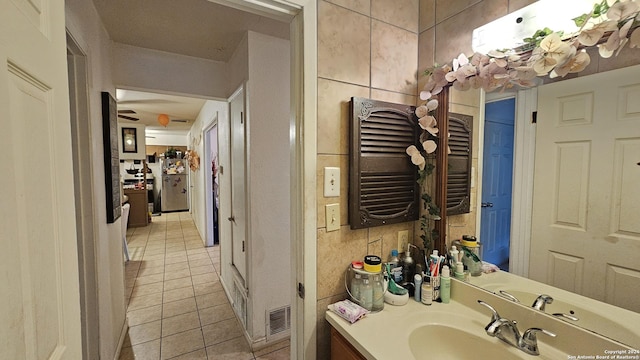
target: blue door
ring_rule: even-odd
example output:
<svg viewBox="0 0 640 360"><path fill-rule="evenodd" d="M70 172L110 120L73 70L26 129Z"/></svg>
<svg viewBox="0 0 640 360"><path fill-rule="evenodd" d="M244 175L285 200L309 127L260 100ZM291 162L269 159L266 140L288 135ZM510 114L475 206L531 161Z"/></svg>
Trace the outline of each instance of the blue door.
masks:
<svg viewBox="0 0 640 360"><path fill-rule="evenodd" d="M482 189L481 228L480 241L482 245L483 260L497 265L502 269L508 271L510 236L512 189L513 154L515 107L515 98L487 103L485 109L485 118L483 160Z"/></svg>

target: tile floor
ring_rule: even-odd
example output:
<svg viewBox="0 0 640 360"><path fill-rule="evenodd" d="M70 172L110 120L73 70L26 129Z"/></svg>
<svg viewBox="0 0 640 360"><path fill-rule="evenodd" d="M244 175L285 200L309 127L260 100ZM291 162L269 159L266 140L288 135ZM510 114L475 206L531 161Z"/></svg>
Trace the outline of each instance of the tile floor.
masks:
<svg viewBox="0 0 640 360"><path fill-rule="evenodd" d="M272 360L289 359L289 341L285 340L255 352L251 351L219 280L220 266L220 255L219 246L205 248L189 212L163 214L152 218L152 223L146 227L128 229L127 236L131 259L126 265L126 294L128 305L127 315L129 331L121 352L120 360L142 359L146 360L185 359L203 360L224 359L241 359Z"/></svg>

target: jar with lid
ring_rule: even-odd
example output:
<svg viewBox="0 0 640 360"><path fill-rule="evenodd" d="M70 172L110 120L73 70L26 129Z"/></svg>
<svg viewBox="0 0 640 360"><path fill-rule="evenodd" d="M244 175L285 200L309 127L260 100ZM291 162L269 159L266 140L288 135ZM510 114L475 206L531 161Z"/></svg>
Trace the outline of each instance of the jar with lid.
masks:
<svg viewBox="0 0 640 360"><path fill-rule="evenodd" d="M464 235L461 243L463 254L462 259L464 266L468 269L471 276L480 276L482 273L482 266L481 255L480 242L478 242L475 236L468 235Z"/></svg>

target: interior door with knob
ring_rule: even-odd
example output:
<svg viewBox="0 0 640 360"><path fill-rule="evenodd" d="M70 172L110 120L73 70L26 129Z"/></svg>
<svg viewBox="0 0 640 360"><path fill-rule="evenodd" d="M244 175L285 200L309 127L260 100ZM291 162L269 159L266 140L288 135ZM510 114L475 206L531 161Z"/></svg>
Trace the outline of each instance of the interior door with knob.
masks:
<svg viewBox="0 0 640 360"><path fill-rule="evenodd" d="M231 141L231 193L232 197L231 212L231 216L227 219L230 223L232 238L232 263L240 274L246 285L246 257L247 209L246 152L246 127L244 89L242 86L231 96L230 101Z"/></svg>
<svg viewBox="0 0 640 360"><path fill-rule="evenodd" d="M74 187L67 69L64 1L0 1L0 128L0 141L4 159L0 186L0 359L82 359L82 354L77 237L75 216Z"/></svg>
<svg viewBox="0 0 640 360"><path fill-rule="evenodd" d="M480 241L483 247L482 254L483 260L498 265L504 270L508 270L511 220L512 186L515 104L515 98L511 98L487 103L485 108L484 149L483 160L484 164L483 171L483 182L481 210L481 228Z"/></svg>

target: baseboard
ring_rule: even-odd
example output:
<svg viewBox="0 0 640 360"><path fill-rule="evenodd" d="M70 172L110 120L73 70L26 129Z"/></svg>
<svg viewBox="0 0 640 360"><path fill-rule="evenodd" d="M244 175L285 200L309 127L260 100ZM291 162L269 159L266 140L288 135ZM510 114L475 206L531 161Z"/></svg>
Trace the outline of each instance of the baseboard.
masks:
<svg viewBox="0 0 640 360"><path fill-rule="evenodd" d="M113 360L119 360L121 351L128 331L128 321L125 319L121 333L119 339L115 354L115 356Z"/></svg>

